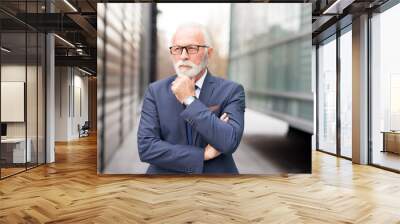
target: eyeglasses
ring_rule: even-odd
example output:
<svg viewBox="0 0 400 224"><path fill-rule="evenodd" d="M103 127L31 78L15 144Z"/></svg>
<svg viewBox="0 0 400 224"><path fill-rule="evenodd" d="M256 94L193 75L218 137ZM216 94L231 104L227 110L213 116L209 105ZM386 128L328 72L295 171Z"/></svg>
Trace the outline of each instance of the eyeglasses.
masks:
<svg viewBox="0 0 400 224"><path fill-rule="evenodd" d="M183 51L183 49L186 49L186 52L189 54L197 54L199 50L200 47L208 48L210 46L202 45L190 45L186 46L172 46L169 48L172 55L181 55Z"/></svg>

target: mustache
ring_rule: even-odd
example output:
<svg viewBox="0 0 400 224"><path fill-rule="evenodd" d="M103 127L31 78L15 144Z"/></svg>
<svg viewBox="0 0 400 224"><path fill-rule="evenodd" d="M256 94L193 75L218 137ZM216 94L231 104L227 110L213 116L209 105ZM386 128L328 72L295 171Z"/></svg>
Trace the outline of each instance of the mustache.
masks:
<svg viewBox="0 0 400 224"><path fill-rule="evenodd" d="M188 61L183 61L182 60L178 61L175 65L177 67L178 69L178 67L183 65L184 66L189 66L193 68L194 67L196 67L196 64L192 63L194 62Z"/></svg>

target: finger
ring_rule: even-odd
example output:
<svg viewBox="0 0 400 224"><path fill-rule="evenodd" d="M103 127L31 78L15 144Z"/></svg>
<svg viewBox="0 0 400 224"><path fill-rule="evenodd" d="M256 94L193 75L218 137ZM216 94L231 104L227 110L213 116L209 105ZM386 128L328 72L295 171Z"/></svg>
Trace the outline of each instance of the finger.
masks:
<svg viewBox="0 0 400 224"><path fill-rule="evenodd" d="M219 118L222 120L224 120L227 115L226 113L223 113L221 117Z"/></svg>
<svg viewBox="0 0 400 224"><path fill-rule="evenodd" d="M227 115L223 120L224 122L228 122L229 118Z"/></svg>

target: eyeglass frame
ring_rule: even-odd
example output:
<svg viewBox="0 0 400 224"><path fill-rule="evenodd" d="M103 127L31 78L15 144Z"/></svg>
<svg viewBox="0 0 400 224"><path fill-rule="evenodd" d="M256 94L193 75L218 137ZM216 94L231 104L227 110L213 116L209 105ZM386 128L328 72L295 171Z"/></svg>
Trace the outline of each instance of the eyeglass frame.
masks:
<svg viewBox="0 0 400 224"><path fill-rule="evenodd" d="M186 52L188 55L191 54L191 55L196 54L199 52L200 47L209 48L210 48L210 46L204 45L198 45L190 44L192 45L180 46L176 45L169 47L170 51L170 54L173 55L182 55L184 48L186 51ZM196 53L190 53L189 52L187 48L188 47L190 46L196 46L198 48ZM180 54L173 54L172 52L172 48L174 47L180 47L181 49L181 50Z"/></svg>

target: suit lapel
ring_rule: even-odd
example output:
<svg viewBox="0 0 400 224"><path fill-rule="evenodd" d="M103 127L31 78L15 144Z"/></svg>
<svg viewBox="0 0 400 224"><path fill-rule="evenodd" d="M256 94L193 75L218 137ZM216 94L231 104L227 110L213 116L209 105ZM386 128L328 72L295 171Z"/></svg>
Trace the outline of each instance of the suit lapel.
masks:
<svg viewBox="0 0 400 224"><path fill-rule="evenodd" d="M205 78L200 94L199 98L201 102L207 106L209 102L215 88L215 80L211 73L208 72L207 76Z"/></svg>
<svg viewBox="0 0 400 224"><path fill-rule="evenodd" d="M216 80L215 79L209 71L207 71L207 75L206 76L203 84L202 87L199 98L202 103L206 106L208 107L210 101L212 97L212 95L216 86L215 84ZM193 135L194 139L193 141L195 145L199 145L197 141L199 133L195 130L193 130Z"/></svg>

